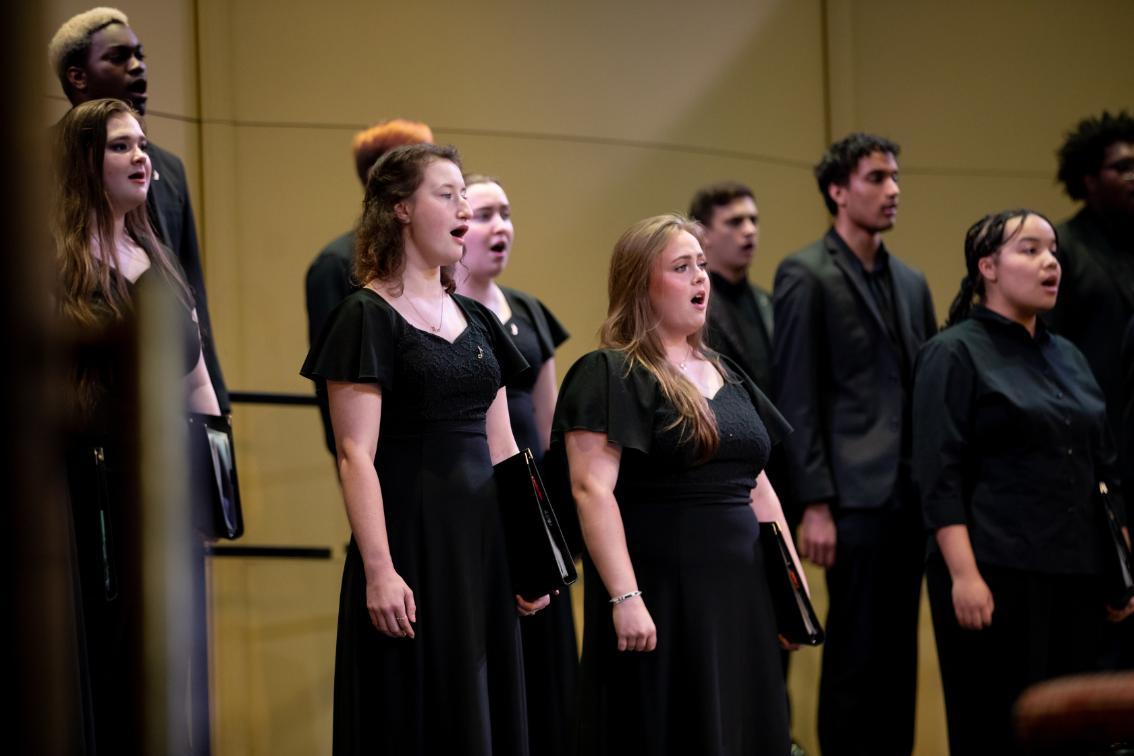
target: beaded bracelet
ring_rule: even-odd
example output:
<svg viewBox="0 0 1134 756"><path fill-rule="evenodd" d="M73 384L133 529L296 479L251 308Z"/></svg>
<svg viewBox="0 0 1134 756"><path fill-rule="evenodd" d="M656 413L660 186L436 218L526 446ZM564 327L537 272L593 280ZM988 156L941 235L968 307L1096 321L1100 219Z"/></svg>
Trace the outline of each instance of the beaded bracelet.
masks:
<svg viewBox="0 0 1134 756"><path fill-rule="evenodd" d="M632 598L642 595L642 590L635 590L630 592L614 597L609 600L609 603L616 605L624 602Z"/></svg>

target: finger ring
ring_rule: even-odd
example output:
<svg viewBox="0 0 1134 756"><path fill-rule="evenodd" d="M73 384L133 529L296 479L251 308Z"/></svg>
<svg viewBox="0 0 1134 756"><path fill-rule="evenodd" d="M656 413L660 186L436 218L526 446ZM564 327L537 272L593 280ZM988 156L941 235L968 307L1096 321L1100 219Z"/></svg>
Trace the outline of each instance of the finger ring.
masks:
<svg viewBox="0 0 1134 756"><path fill-rule="evenodd" d="M403 620L408 618L405 616L396 616L395 619L398 620Z"/></svg>

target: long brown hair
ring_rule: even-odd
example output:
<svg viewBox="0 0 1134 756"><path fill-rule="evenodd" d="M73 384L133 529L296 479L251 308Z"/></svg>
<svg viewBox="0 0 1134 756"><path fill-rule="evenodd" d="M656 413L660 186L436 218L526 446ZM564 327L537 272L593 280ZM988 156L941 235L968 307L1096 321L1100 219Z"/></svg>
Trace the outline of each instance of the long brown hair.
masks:
<svg viewBox="0 0 1134 756"><path fill-rule="evenodd" d="M89 101L75 107L65 115L56 128L54 151L56 180L52 228L55 237L60 277L59 307L62 314L81 328L98 328L125 317L131 306L126 279L112 272L118 267L117 250L113 235L114 215L102 176L109 120L116 115L130 115L144 127L141 117L124 102L108 98ZM182 274L158 239L144 203L125 214L124 231L147 255L151 263L169 282L183 304L192 308L192 296ZM96 243L101 255L93 254Z"/></svg>
<svg viewBox="0 0 1134 756"><path fill-rule="evenodd" d="M118 266L117 247L114 238L114 214L104 182L103 169L109 119L118 114L131 115L145 128L140 116L125 103L114 99L97 99L78 105L66 114L56 128L54 149L55 189L52 210L52 229L55 241L59 274L57 306L65 326L84 339L101 334L123 322L133 308L126 279L114 273ZM179 300L188 308L192 307L191 292L179 269L158 239L149 219L146 203L142 204L124 215L124 231L146 254L154 268L168 281ZM98 376L75 365L70 377L76 411L84 415L93 409L103 389ZM95 256L96 244L100 254Z"/></svg>
<svg viewBox="0 0 1134 756"><path fill-rule="evenodd" d="M454 147L424 143L398 147L383 155L368 174L362 214L355 231L354 275L361 286L373 280L381 281L395 295L400 295L406 260L404 237L404 225L396 216L395 207L412 196L421 185L426 168L434 161L447 160L461 168L459 155ZM441 281L446 292L452 294L456 287L453 272L453 266L442 266Z"/></svg>
<svg viewBox="0 0 1134 756"><path fill-rule="evenodd" d="M650 372L658 381L664 396L675 409L677 418L669 428L680 427L683 442L692 440L697 458L702 461L712 457L719 445L719 433L715 418L705 398L694 384L673 367L666 358L664 348L657 333L659 319L650 302L649 295L650 281L659 255L676 235L684 230L701 242L701 230L696 223L678 214L665 214L639 221L624 232L615 245L612 255L608 283L609 304L607 317L600 330L601 346L625 353L630 370L639 365ZM728 380L729 375L715 354L703 345L703 329L687 337L690 348L704 355Z"/></svg>

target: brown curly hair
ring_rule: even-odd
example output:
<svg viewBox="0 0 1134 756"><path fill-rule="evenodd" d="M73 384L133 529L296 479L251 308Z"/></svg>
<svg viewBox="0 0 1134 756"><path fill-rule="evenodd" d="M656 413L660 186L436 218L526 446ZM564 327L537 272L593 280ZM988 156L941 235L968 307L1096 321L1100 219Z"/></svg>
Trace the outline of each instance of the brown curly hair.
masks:
<svg viewBox="0 0 1134 756"><path fill-rule="evenodd" d="M426 167L436 160L448 160L461 169L460 156L454 147L423 143L398 147L385 154L368 174L362 215L355 229L354 276L361 285L377 280L385 284L394 295L400 294L406 259L403 233L404 225L396 216L394 207L410 198L422 183ZM441 280L446 292L452 294L455 288L452 266L444 266L441 270Z"/></svg>

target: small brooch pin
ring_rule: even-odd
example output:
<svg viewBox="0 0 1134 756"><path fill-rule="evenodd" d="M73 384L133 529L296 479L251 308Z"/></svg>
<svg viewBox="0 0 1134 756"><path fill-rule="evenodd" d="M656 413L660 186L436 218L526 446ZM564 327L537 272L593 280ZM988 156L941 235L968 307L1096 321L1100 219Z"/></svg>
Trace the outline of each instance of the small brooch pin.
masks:
<svg viewBox="0 0 1134 756"><path fill-rule="evenodd" d="M483 348L479 345L476 346L477 355L477 359L483 359L484 355Z"/></svg>
<svg viewBox="0 0 1134 756"><path fill-rule="evenodd" d="M510 331L511 329L511 334L514 336L518 335L518 328L516 324L512 322L511 326Z"/></svg>

